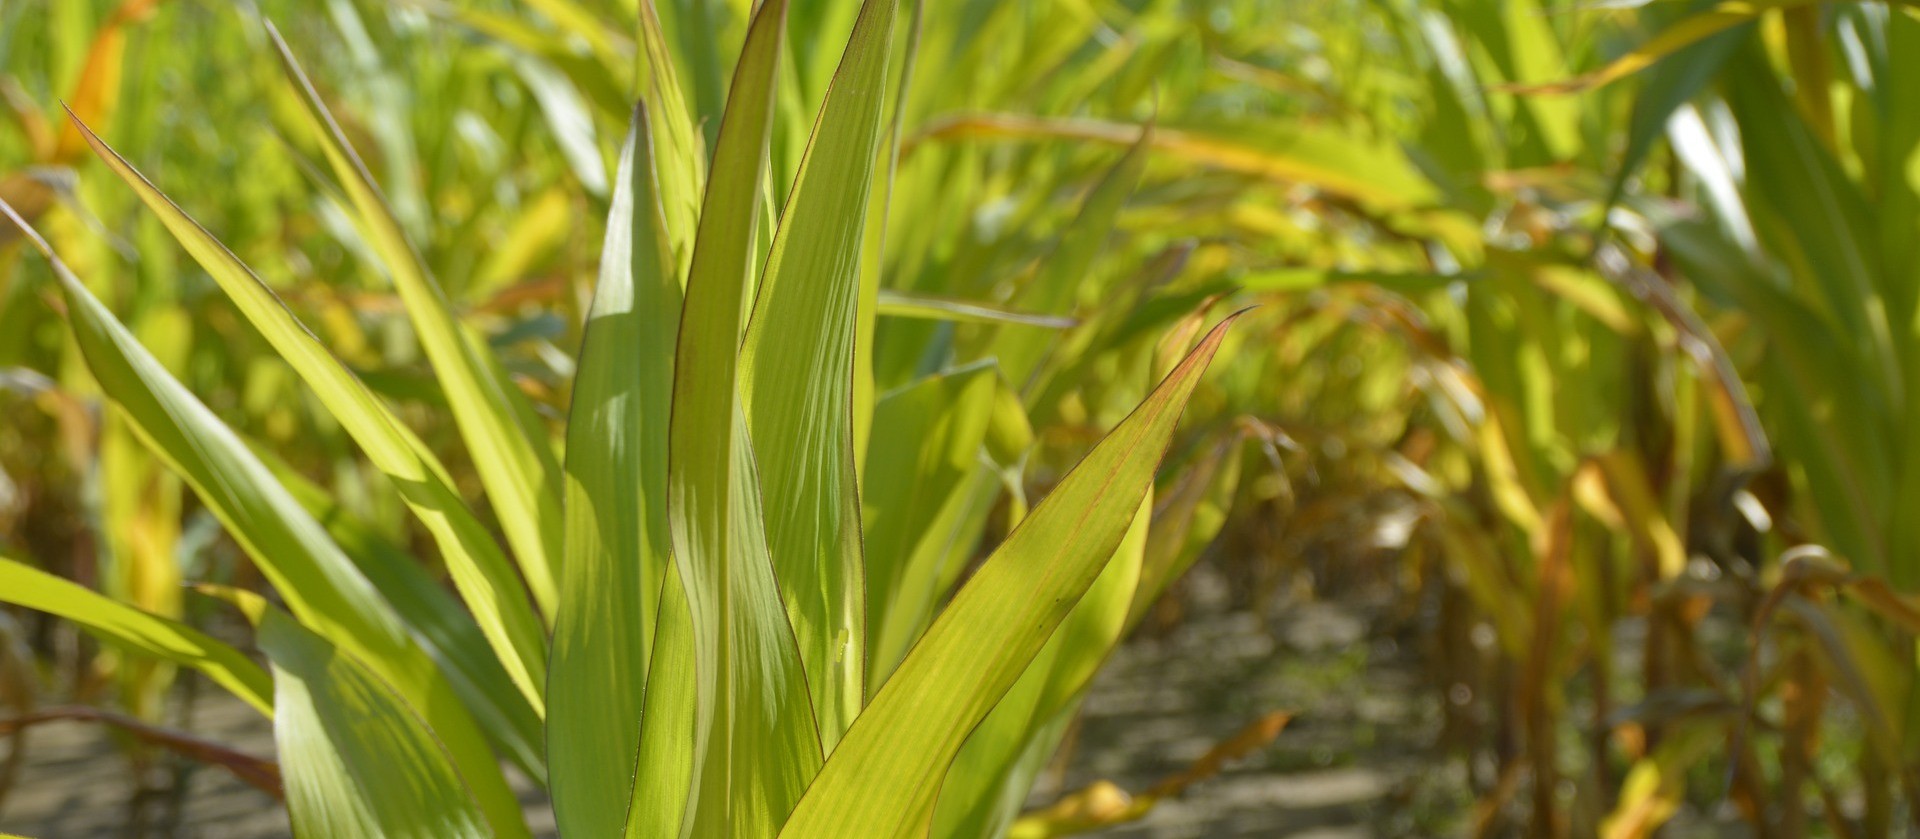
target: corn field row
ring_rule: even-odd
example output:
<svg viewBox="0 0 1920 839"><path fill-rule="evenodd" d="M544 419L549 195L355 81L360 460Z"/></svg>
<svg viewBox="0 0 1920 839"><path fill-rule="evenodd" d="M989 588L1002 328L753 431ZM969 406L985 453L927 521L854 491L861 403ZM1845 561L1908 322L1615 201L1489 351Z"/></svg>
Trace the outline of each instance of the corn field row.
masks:
<svg viewBox="0 0 1920 839"><path fill-rule="evenodd" d="M531 836L507 769L543 789L563 836L1052 838L1122 825L1287 732L1274 713L1158 788L1095 786L1030 809L1027 793L1069 736L1095 672L1134 633L1182 620L1170 590L1202 559L1237 569L1253 600L1358 574L1380 578L1418 635L1444 725L1436 750L1464 767L1475 800L1459 836L1656 837L1680 813L1711 814L1754 837L1893 837L1920 822L1920 113L1920 3L1799 0L247 0L0 0L0 603L0 758L0 817L37 722L79 717L114 728L137 763L169 755L219 766L285 801L294 836ZM169 712L189 681L232 694L272 722L275 755L244 755L191 737Z"/></svg>

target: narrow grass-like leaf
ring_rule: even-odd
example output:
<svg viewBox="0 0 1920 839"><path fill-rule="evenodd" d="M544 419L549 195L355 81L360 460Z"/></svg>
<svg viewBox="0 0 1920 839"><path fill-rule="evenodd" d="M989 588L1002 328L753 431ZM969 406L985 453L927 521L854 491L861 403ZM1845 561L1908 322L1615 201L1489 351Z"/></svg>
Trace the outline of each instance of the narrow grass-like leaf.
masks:
<svg viewBox="0 0 1920 839"><path fill-rule="evenodd" d="M1147 129L1090 193L1070 226L1062 233L1054 250L1018 293L1014 301L1021 310L1044 315L1067 315L1073 307L1083 280L1112 233L1120 211L1138 184L1151 149L1153 130ZM1050 331L1004 326L994 334L989 354L996 358L1009 382L1024 394L1059 336Z"/></svg>
<svg viewBox="0 0 1920 839"><path fill-rule="evenodd" d="M346 510L335 498L254 443L253 450L295 498L314 517L406 623L411 636L438 665L439 669L498 752L543 786L547 784L541 718L513 682L470 613L416 558Z"/></svg>
<svg viewBox="0 0 1920 839"><path fill-rule="evenodd" d="M875 165L879 174L871 180L867 226L864 236L860 286L857 304L853 392L854 444L857 470L863 470L870 437L876 393L874 358L877 315L883 274L886 270L887 233L890 213L894 204L894 187L899 160L900 140L921 38L921 28L924 17L924 0L911 0L902 65L894 90L882 151Z"/></svg>
<svg viewBox="0 0 1920 839"><path fill-rule="evenodd" d="M272 682L265 671L237 650L186 625L148 613L106 597L77 584L5 558L0 558L0 601L52 614L70 620L110 645L197 670L266 716L273 716Z"/></svg>
<svg viewBox="0 0 1920 839"><path fill-rule="evenodd" d="M642 0L638 9L641 83L642 97L646 100L662 207L675 261L676 275L684 283L690 261L700 212L701 186L706 181L706 143L694 125L653 0Z"/></svg>
<svg viewBox="0 0 1920 839"><path fill-rule="evenodd" d="M449 299L414 250L380 190L276 29L268 30L290 82L297 91L313 134L349 197L371 246L383 259L451 405L452 412L529 587L542 612L551 622L557 599L555 566L561 553L563 538L558 465L544 434L530 435L520 418L528 413L523 396L500 374L485 345L455 319Z"/></svg>
<svg viewBox="0 0 1920 839"><path fill-rule="evenodd" d="M0 208L49 260L62 290L73 335L95 379L127 417L142 440L193 488L303 622L333 643L352 651L417 707L448 748L467 783L476 791L497 836L528 836L516 802L479 730L424 652L412 640L392 608L235 434L176 380L128 332L9 205L0 202Z"/></svg>
<svg viewBox="0 0 1920 839"><path fill-rule="evenodd" d="M533 20L464 5L457 6L435 0L398 0L403 4L466 27L475 33L519 52L528 57L543 60L559 70L603 111L617 112L629 106L629 95L622 77L625 66L609 66L596 57L580 54L573 49L570 35L538 26Z"/></svg>
<svg viewBox="0 0 1920 839"><path fill-rule="evenodd" d="M940 781L967 737L1011 687L1114 555L1147 491L1185 405L1232 321L1221 323L1151 394L1139 408L1101 441L977 571L860 716L808 790L780 835L789 839L853 836L892 839L927 830Z"/></svg>
<svg viewBox="0 0 1920 839"><path fill-rule="evenodd" d="M863 704L867 625L858 492L853 445L853 369L861 254L871 180L879 144L895 3L891 0L866 0L855 23L844 58L830 86L775 238L741 355L742 389L765 501L768 547L805 670L824 746L829 752Z"/></svg>
<svg viewBox="0 0 1920 839"><path fill-rule="evenodd" d="M1353 136L1329 132L1302 132L1296 127L1253 146L1244 138L1230 139L1163 128L1153 128L1151 140L1156 152L1190 164L1267 179L1286 184L1309 184L1327 193L1375 207L1400 208L1416 206L1436 198L1436 191L1396 146L1357 142ZM1140 143L1143 131L1141 126L1086 119L1058 119L1015 114L982 114L944 120L928 127L915 141L982 138L1066 140L1130 146Z"/></svg>
<svg viewBox="0 0 1920 839"><path fill-rule="evenodd" d="M624 836L633 839L681 836L694 768L695 729L697 712L693 632L686 594L678 574L669 573L660 596L660 611L649 665L641 736Z"/></svg>
<svg viewBox="0 0 1920 839"><path fill-rule="evenodd" d="M374 836L431 839L490 836L486 821L443 747L413 710L364 664L252 593L227 592L256 625L259 645L272 663L275 689L275 740L282 766L288 808L295 834L302 837Z"/></svg>
<svg viewBox="0 0 1920 839"><path fill-rule="evenodd" d="M378 468L392 480L400 494L438 544L453 581L514 683L537 713L543 713L546 643L542 626L513 567L485 527L465 505L440 462L373 393L322 344L244 263L76 118L74 124L108 168L128 184L194 258L208 271L236 306L304 380Z"/></svg>
<svg viewBox="0 0 1920 839"><path fill-rule="evenodd" d="M1078 322L1068 317L1023 312L987 304L881 288L877 294L876 312L884 316L994 325L1012 325L1038 327L1049 329L1063 329L1075 326Z"/></svg>
<svg viewBox="0 0 1920 839"><path fill-rule="evenodd" d="M530 95L539 104L557 146L583 188L595 196L604 197L607 192L607 175L591 112L579 92L560 71L539 60L522 57L516 63L516 68Z"/></svg>
<svg viewBox="0 0 1920 839"><path fill-rule="evenodd" d="M1002 835L1018 815L1037 772L1051 756L1065 730L1055 722L1068 712L1121 636L1140 575L1154 496L1150 490L1141 502L1119 548L1087 592L1072 609L1012 687L968 738L946 777L937 803L932 836L959 839Z"/></svg>
<svg viewBox="0 0 1920 839"><path fill-rule="evenodd" d="M944 536L964 514L972 495L964 491L968 477L982 469L979 461L998 387L997 370L988 362L922 380L885 396L876 403L874 426L863 480L869 634L869 694L883 683L925 629L945 592L938 589L940 566L953 552Z"/></svg>
<svg viewBox="0 0 1920 839"><path fill-rule="evenodd" d="M738 391L738 350L766 163L786 10L785 0L769 0L757 11L748 33L720 129L690 271L676 355L669 442L668 507L673 553L686 593L692 630L696 706L692 785L682 836L771 836L821 763L820 747L804 674L766 546L757 475Z"/></svg>
<svg viewBox="0 0 1920 839"><path fill-rule="evenodd" d="M566 552L561 569L561 596L549 683L554 712L548 719L548 752L557 823L568 835L611 836L619 832L632 788L648 665L662 581L671 568L666 519L667 432L681 291L656 181L649 113L637 110L619 166L595 297L588 316L569 419L566 467Z"/></svg>
<svg viewBox="0 0 1920 839"><path fill-rule="evenodd" d="M1535 94L1574 94L1607 85L1645 69L1673 54L1718 33L1757 19L1766 12L1788 9L1809 5L1817 0L1725 0L1700 13L1684 16L1644 43L1595 71L1575 78L1551 82L1507 85L1500 88L1508 92Z"/></svg>

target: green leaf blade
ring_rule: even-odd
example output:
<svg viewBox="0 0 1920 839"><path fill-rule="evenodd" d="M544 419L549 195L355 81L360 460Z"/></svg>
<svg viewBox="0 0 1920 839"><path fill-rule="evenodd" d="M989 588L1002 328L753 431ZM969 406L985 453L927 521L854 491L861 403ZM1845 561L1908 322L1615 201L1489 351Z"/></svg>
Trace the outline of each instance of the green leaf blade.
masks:
<svg viewBox="0 0 1920 839"><path fill-rule="evenodd" d="M1142 500L1117 552L1008 692L973 732L958 754L942 788L936 807L932 836L956 839L1003 835L1019 813L1034 779L1066 730L1056 722L1071 715L1092 676L1121 638L1130 603L1139 582L1153 505L1151 489Z"/></svg>
<svg viewBox="0 0 1920 839"><path fill-rule="evenodd" d="M71 332L91 372L150 449L187 482L305 624L333 643L354 652L416 707L446 744L462 774L477 793L493 831L501 837L529 836L517 803L480 731L424 651L413 641L391 607L311 517L223 422L174 379L58 258L44 240L2 200L0 208L50 262L65 299Z"/></svg>
<svg viewBox="0 0 1920 839"><path fill-rule="evenodd" d="M853 370L862 247L871 182L880 139L887 64L895 5L891 0L868 0L862 7L840 67L829 90L772 247L741 356L744 397L768 515L765 524L770 553L799 648L826 750L830 751L863 704L866 621L859 509L853 442Z"/></svg>
<svg viewBox="0 0 1920 839"><path fill-rule="evenodd" d="M109 644L198 670L266 716L273 716L273 684L267 673L238 650L180 623L148 613L106 597L84 587L9 559L0 558L0 601L55 615L73 622Z"/></svg>
<svg viewBox="0 0 1920 839"><path fill-rule="evenodd" d="M1223 338L1232 318L1216 327L1148 397L1146 401L1087 455L966 584L862 714L809 789L780 835L788 839L841 836L902 837L927 829L941 778L968 736L1012 686L1078 600L1096 580L1124 538L1188 399Z"/></svg>
<svg viewBox="0 0 1920 839"><path fill-rule="evenodd" d="M444 467L389 409L306 328L252 270L88 128L76 120L75 124L101 160L137 194L186 250L207 270L247 319L306 382L377 467L392 480L406 502L437 542L457 588L516 686L539 714L544 712L543 678L547 654L544 630L510 561L453 489Z"/></svg>
<svg viewBox="0 0 1920 839"><path fill-rule="evenodd" d="M598 284L588 318L569 420L566 467L566 553L561 570L561 596L549 684L553 712L546 723L557 825L568 835L610 836L620 832L626 805L632 795L634 762L642 723L642 705L662 581L671 570L666 519L667 432L681 291L661 206L648 112L637 110L619 168Z"/></svg>
<svg viewBox="0 0 1920 839"><path fill-rule="evenodd" d="M271 660L275 677L275 739L283 769L290 818L297 836L376 836L432 838L490 836L485 819L442 746L414 711L366 666L256 596L234 593L257 624L259 644Z"/></svg>
<svg viewBox="0 0 1920 839"><path fill-rule="evenodd" d="M530 434L520 418L530 414L524 398L507 379L485 345L454 317L451 303L408 240L381 191L279 33L270 26L268 30L289 81L299 95L310 128L349 197L369 242L384 262L452 408L454 417L541 614L551 621L557 605L556 568L564 541L558 464L543 434Z"/></svg>
<svg viewBox="0 0 1920 839"><path fill-rule="evenodd" d="M692 781L681 836L771 836L821 762L820 746L799 656L767 552L756 470L738 390L738 350L769 144L786 9L785 0L767 0L752 21L722 122L692 259L676 355L669 442L668 507L673 554L686 595L692 635L695 707ZM643 730L643 742L659 734Z"/></svg>
<svg viewBox="0 0 1920 839"><path fill-rule="evenodd" d="M925 628L945 591L937 590L942 563L950 560L953 523L963 517L974 493L965 492L969 477L984 468L978 460L986 437L998 384L996 368L985 363L927 378L882 397L877 403L863 483L867 554L870 693L881 686Z"/></svg>

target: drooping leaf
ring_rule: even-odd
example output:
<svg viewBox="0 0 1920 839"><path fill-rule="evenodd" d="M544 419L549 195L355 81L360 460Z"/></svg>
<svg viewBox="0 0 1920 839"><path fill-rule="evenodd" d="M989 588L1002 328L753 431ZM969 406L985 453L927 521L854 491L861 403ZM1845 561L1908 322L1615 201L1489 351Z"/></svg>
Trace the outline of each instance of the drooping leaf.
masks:
<svg viewBox="0 0 1920 839"><path fill-rule="evenodd" d="M1266 140L1271 146L1157 127L1149 138L1155 152L1198 166L1275 180L1280 182L1310 184L1333 195L1384 207L1416 206L1435 197L1435 190L1396 149L1357 142L1352 136L1290 129ZM992 114L956 118L931 125L916 141L977 138L1054 139L1096 142L1130 147L1141 141L1142 127L1087 119L1057 119L1014 114Z"/></svg>
<svg viewBox="0 0 1920 839"><path fill-rule="evenodd" d="M259 567L300 620L330 642L351 651L415 706L445 745L486 812L490 827L498 836L519 837L528 835L519 807L482 735L424 652L413 642L391 607L235 434L176 380L129 333L10 206L0 202L0 209L50 261L64 298L72 333L97 382L133 425L139 437L187 483Z"/></svg>
<svg viewBox="0 0 1920 839"><path fill-rule="evenodd" d="M70 620L110 645L197 670L263 714L273 716L272 683L265 671L237 650L186 625L133 608L64 579L42 572L10 559L0 558L0 601L52 614Z"/></svg>
<svg viewBox="0 0 1920 839"><path fill-rule="evenodd" d="M563 543L559 470L544 431L534 435L521 419L531 414L522 395L504 376L483 342L455 319L449 299L411 246L384 196L277 30L268 28L289 81L299 96L308 125L349 197L365 236L389 272L448 400L455 419L537 605L551 623L557 600L556 570Z"/></svg>
<svg viewBox="0 0 1920 839"><path fill-rule="evenodd" d="M1509 85L1503 88L1509 92L1552 95L1572 94L1607 85L1645 69L1675 53L1733 27L1756 20L1765 12L1805 6L1817 0L1724 0L1701 12L1683 17L1644 43L1595 71L1575 78L1550 82Z"/></svg>
<svg viewBox="0 0 1920 839"><path fill-rule="evenodd" d="M111 170L129 185L191 255L207 270L238 308L310 387L376 466L388 476L436 542L459 591L514 683L537 713L543 713L546 646L543 629L512 566L486 529L465 505L440 462L412 432L288 310L284 303L239 259L75 117L76 128Z"/></svg>

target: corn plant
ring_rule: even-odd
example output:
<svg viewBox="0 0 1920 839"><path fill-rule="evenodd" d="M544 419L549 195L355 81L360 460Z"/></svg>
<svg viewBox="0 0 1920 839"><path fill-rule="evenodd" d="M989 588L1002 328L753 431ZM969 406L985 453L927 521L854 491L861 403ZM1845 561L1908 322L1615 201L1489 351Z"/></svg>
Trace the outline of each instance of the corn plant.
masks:
<svg viewBox="0 0 1920 839"><path fill-rule="evenodd" d="M562 830L575 835L894 836L925 830L949 767L970 748L989 764L1012 760L1032 738L1023 722L975 748L968 735L1016 699L1055 714L1116 639L1138 578L1143 501L1184 406L1226 333L1217 325L1190 351L1174 346L1159 385L1029 513L936 615L893 617L894 590L876 598L866 579L930 588L905 539L867 549L859 484L897 484L982 444L979 430L901 439L891 427L855 418L861 308L875 305L861 272L870 196L887 194L885 107L896 4L862 4L775 225L762 227L787 4L773 0L754 11L708 154L669 60L651 48L642 57L642 94L614 181L604 246L561 455L489 347L459 320L366 166L285 43L270 32L311 143L332 171L359 232L399 292L507 542L502 548L434 453L243 262L75 117L73 125L321 401L430 534L466 608L449 613L415 576L348 556L351 530L329 532L306 507L325 503L252 448L169 374L10 206L5 212L52 264L73 336L102 391L147 447L181 477L271 581L278 603L234 588L203 587L247 616L272 671L200 633L9 561L5 599L73 619L109 643L199 670L273 718L290 815L299 835L526 835L526 826L497 762L506 757L548 785ZM981 424L955 413L1006 387L990 365L945 372L915 392L874 401L888 421ZM875 677L874 627L893 627L899 658ZM873 429L863 465L856 454L856 424ZM997 811L1000 789L962 789ZM661 44L660 27L643 6L645 40Z"/></svg>
<svg viewBox="0 0 1920 839"><path fill-rule="evenodd" d="M1912 77L1897 46L1912 36L1913 16L1901 8L1793 3L1635 10L1549 10L1547 3L1400 4L1373 10L1409 61L1372 63L1332 82L1320 117L1357 133L1397 136L1428 188L1413 207L1339 206L1319 220L1333 236L1302 232L1289 266L1230 277L1246 288L1301 288L1407 344L1414 364L1405 386L1429 394L1428 435L1410 436L1392 469L1428 507L1413 553L1435 559L1427 580L1441 615L1437 677L1472 705L1454 713L1449 737L1493 751L1493 772L1476 777L1484 832L1519 819L1536 835L1648 835L1686 804L1725 800L1767 835L1802 835L1821 811L1835 832L1888 836L1911 789L1911 617L1898 516L1884 513L1904 475L1899 446L1874 428L1900 411L1910 184L1891 174L1911 158L1911 122L1889 103ZM1840 786L1816 767L1839 749L1861 752L1851 783L1865 793L1857 821L1842 812ZM1316 55L1366 54L1367 33L1324 27L1337 40ZM1752 628L1734 656L1711 644L1715 625ZM1623 650L1614 629L1630 619L1648 628L1636 651ZM1355 232L1385 243L1364 253L1340 249Z"/></svg>

